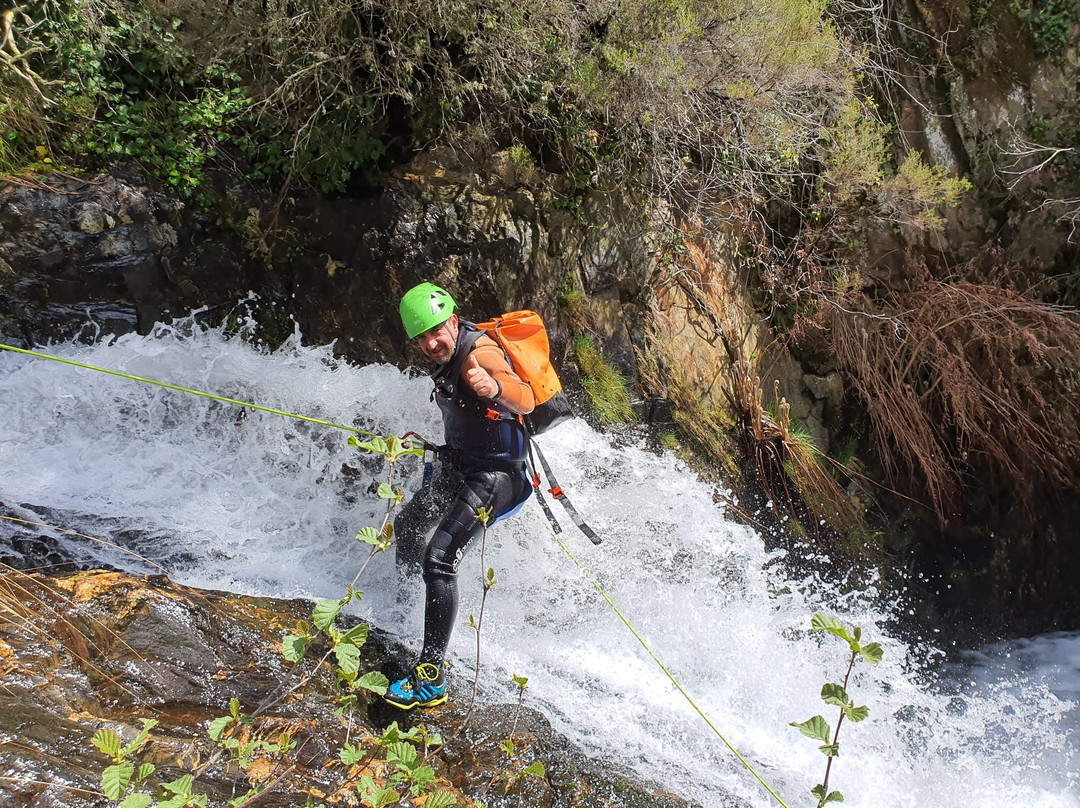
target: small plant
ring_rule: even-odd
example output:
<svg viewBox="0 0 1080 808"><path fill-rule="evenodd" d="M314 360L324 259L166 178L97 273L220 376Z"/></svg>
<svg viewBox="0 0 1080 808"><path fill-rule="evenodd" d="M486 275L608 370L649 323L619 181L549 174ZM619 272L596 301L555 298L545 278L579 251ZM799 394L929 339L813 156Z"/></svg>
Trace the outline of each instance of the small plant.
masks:
<svg viewBox="0 0 1080 808"><path fill-rule="evenodd" d="M111 758L111 765L105 768L102 774L102 789L108 799L115 801L123 800L123 808L132 808L139 805L148 805L152 800L149 795L139 792L139 788L155 769L154 764L142 764L137 769L132 757L139 751L148 739L150 731L158 722L152 719L142 719L143 729L130 743L123 745L120 736L112 729L100 729L91 739L92 746ZM134 793L128 794L128 788L134 789Z"/></svg>
<svg viewBox="0 0 1080 808"><path fill-rule="evenodd" d="M803 735L822 742L818 749L828 758L823 781L810 791L818 800L818 808L832 802L843 802L843 795L838 791L827 791L832 762L839 754L839 735L844 718L858 723L867 717L869 710L866 706L857 707L848 694L847 689L852 670L856 661L860 657L870 664L876 664L882 660L883 650L877 642L861 644L861 627L855 626L849 631L848 627L832 616L820 612L813 615L811 626L813 631L826 631L839 637L848 643L851 654L843 684L827 683L822 686L821 697L826 704L841 708L835 728L831 733L829 725L821 715L816 715L801 723L791 722Z"/></svg>
<svg viewBox="0 0 1080 808"><path fill-rule="evenodd" d="M561 313L573 328L578 331L584 331L590 329L590 321L588 307L588 297L584 291L573 283L568 283L563 289L559 297L559 308Z"/></svg>
<svg viewBox="0 0 1080 808"><path fill-rule="evenodd" d="M508 148L506 153L508 168L510 169L508 178L511 184L522 185L533 185L539 177L539 171L527 146L516 142Z"/></svg>
<svg viewBox="0 0 1080 808"><path fill-rule="evenodd" d="M580 336L575 339L574 346L575 355L582 372L582 384L594 412L604 424L630 423L636 420L631 404L631 397L626 379L606 361L588 336Z"/></svg>
<svg viewBox="0 0 1080 808"><path fill-rule="evenodd" d="M484 572L482 597L478 616L470 615L465 625L474 629L476 633L476 659L474 671L474 678L471 702L462 725L466 727L474 709L478 693L478 688L481 654L481 631L486 600L489 592L496 582L493 568L486 568L486 539L488 526L492 517L492 512L490 508L481 507L476 510L476 515L483 528L481 539L481 549L480 558L481 568Z"/></svg>

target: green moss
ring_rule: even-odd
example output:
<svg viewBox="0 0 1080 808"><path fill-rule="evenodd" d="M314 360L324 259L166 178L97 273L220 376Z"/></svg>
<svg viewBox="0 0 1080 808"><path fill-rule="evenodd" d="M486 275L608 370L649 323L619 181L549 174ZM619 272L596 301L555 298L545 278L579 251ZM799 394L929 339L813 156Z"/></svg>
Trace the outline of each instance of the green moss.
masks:
<svg viewBox="0 0 1080 808"><path fill-rule="evenodd" d="M588 336L582 336L575 339L574 344L575 355L582 374L582 386L585 391L594 414L605 424L630 423L636 420L635 414L631 405L631 396L626 379L604 359Z"/></svg>

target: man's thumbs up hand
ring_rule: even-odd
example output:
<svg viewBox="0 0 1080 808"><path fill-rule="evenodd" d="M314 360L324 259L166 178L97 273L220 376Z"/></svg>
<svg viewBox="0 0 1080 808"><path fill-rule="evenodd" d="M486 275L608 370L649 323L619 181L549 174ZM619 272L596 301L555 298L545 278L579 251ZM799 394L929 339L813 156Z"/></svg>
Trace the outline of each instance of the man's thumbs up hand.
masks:
<svg viewBox="0 0 1080 808"><path fill-rule="evenodd" d="M474 353L470 353L466 360L463 370L463 377L465 382L476 395L482 398L495 398L499 392L499 383L484 369L479 364Z"/></svg>

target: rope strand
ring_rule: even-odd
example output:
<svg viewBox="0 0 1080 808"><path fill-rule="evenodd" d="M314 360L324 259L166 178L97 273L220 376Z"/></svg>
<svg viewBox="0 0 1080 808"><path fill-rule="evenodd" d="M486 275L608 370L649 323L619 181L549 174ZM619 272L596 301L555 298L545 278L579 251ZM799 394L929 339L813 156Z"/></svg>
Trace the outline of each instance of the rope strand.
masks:
<svg viewBox="0 0 1080 808"><path fill-rule="evenodd" d="M582 574L593 586L641 645L664 674L715 734L756 779L767 792L784 808L790 808L754 768L724 736L660 659L641 635L623 614L605 591L576 557L565 543L549 527L549 531L556 542L577 567Z"/></svg>
<svg viewBox="0 0 1080 808"><path fill-rule="evenodd" d="M377 433L358 428L259 405L155 380L47 354L0 343L0 349L6 350L39 358L47 359L72 366L91 370L126 379L136 381L215 400L221 402L292 418L376 438Z"/></svg>

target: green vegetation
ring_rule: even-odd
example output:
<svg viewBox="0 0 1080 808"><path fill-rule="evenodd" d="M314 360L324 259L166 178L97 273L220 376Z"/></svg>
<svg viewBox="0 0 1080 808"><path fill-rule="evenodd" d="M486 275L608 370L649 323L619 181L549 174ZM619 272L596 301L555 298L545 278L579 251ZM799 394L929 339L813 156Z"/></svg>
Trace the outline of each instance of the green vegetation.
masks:
<svg viewBox="0 0 1080 808"><path fill-rule="evenodd" d="M876 642L861 644L862 629L857 626L850 630L842 622L827 614L818 612L812 618L812 630L829 632L847 642L851 655L842 684L826 683L821 689L821 698L828 705L839 707L840 711L835 730L831 731L829 725L820 714L800 723L792 722L791 726L796 727L803 735L822 742L818 749L828 758L823 781L810 790L818 800L817 808L821 808L827 803L845 801L840 791L828 791L829 777L833 761L839 754L839 733L845 717L853 722L860 722L868 716L869 710L866 706L856 707L847 690L852 670L857 659L861 658L871 665L881 661L883 654L881 646Z"/></svg>
<svg viewBox="0 0 1080 808"><path fill-rule="evenodd" d="M876 109L859 90L863 59L831 20L823 0L723 0L640 0L586 5L557 0L538 9L505 0L455 2L374 0L361 6L343 0L241 1L209 6L189 0L99 1L45 0L6 14L0 64L0 167L8 171L39 161L38 146L58 162L88 166L124 159L136 160L184 193L193 193L213 161L240 158L248 176L339 192L371 180L374 172L435 143L451 143L470 154L505 148L515 183L550 182L556 203L580 212L583 194L598 188L661 194L683 211L726 200L777 197L805 211L822 166L834 167L822 190L850 188L845 172L862 171L862 183L872 187L888 162Z"/></svg>
<svg viewBox="0 0 1080 808"><path fill-rule="evenodd" d="M582 373L582 386L585 391L594 414L605 424L630 423L636 419L631 403L631 395L625 378L604 359L589 336L579 336L574 341L575 356Z"/></svg>
<svg viewBox="0 0 1080 808"><path fill-rule="evenodd" d="M1015 13L1032 37L1037 53L1042 56L1064 56L1070 43L1070 30L1073 26L1080 25L1080 0L1012 0L1011 9Z"/></svg>
<svg viewBox="0 0 1080 808"><path fill-rule="evenodd" d="M383 456L387 463L386 481L377 486L377 495L387 503L381 527L362 527L355 537L372 548L343 598L317 602L309 620L282 638L283 657L294 665L288 677L249 714L243 713L238 699L231 699L228 714L212 720L206 733L218 749L213 758L199 766L199 772L225 761L247 773L259 757L283 771L290 767L295 744L287 730L277 730L267 711L299 692L328 665L341 689L339 714L351 724L363 693L384 694L389 683L381 672L360 673L360 649L368 639L368 625L361 622L344 631L335 625L344 606L361 595L354 587L370 561L389 546L394 535L390 517L403 499L402 489L393 482L394 464L404 457L424 452L393 436L362 441L352 435L349 445ZM373 751L346 741L337 754L345 768L335 790L354 786L361 804L374 808L399 803L402 787L414 798L426 794L425 805L447 808L457 804L457 795L438 788L434 770L425 762L430 749L442 745L442 739L419 725L403 733L395 723L383 731L375 746L384 749L388 775L379 783L369 774L351 775L353 764L372 759ZM124 746L113 729L104 729L95 734L91 743L112 760L101 776L104 794L123 808L146 808L156 802L158 808L207 807L207 795L194 792L197 780L189 773L173 781L150 784L156 766L146 762L136 767L136 756L157 722L145 719L142 733ZM267 786L257 783L245 793L227 802L230 807L254 803ZM305 655L315 646L326 646L318 661L308 662Z"/></svg>

